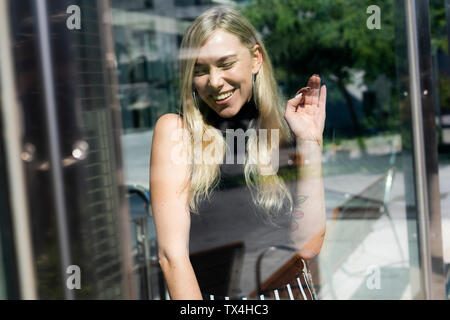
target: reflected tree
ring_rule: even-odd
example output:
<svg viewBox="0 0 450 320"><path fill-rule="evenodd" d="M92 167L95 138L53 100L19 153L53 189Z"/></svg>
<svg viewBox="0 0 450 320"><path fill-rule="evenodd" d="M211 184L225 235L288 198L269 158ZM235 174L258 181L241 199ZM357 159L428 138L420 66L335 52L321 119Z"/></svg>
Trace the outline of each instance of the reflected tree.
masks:
<svg viewBox="0 0 450 320"><path fill-rule="evenodd" d="M364 129L358 119L354 104L348 86L355 83L354 75L358 71L363 71L363 82L367 84L384 75L386 79L395 80L395 67L393 1L380 1L376 3L380 8L380 29L368 29L366 20L372 15L367 12L367 8L375 3L367 0L322 0L318 1L300 0L276 0L272 1L256 0L250 0L242 11L259 31L271 56L278 81L288 95L295 92L308 76L317 73L328 80L333 82L342 94L348 108L355 131L359 138L360 147L364 150L364 144L361 137Z"/></svg>

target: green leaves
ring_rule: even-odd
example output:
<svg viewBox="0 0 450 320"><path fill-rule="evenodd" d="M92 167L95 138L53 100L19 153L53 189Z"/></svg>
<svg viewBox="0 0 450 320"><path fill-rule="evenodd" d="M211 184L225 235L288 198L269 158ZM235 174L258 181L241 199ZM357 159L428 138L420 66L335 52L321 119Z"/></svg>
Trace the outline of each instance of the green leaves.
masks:
<svg viewBox="0 0 450 320"><path fill-rule="evenodd" d="M250 0L242 11L259 31L272 60L277 80L285 95L292 96L307 80L312 74L318 73L329 89L329 102L346 106L357 134L361 135L364 131L358 119L355 105L347 88L349 84L355 84L353 74L363 74L363 84L368 87L383 75L389 90L396 88L388 83L396 82L396 54L394 8L395 0L315 0L276 0L272 1ZM368 17L367 8L371 5L377 5L380 9L380 29L368 29L367 24ZM377 117L366 123L372 128L375 122L381 128L396 122ZM387 102L379 100L382 105L388 103L390 107L394 101L390 97ZM392 92L387 96L394 97ZM396 16L397 21L402 17Z"/></svg>
<svg viewBox="0 0 450 320"><path fill-rule="evenodd" d="M278 80L288 86L289 90L295 90L311 73L319 73L324 76L333 75L340 78L345 84L349 80L348 71L356 68L365 70L367 79L373 81L381 72L390 77L395 64L393 14L392 1L378 1L381 11L381 30L369 30L366 25L367 16L366 9L374 1L362 0L322 0L318 1L298 0L281 0L269 1L253 0L243 9L244 13L262 34L275 68L284 70L277 70L277 74L289 74L288 78Z"/></svg>

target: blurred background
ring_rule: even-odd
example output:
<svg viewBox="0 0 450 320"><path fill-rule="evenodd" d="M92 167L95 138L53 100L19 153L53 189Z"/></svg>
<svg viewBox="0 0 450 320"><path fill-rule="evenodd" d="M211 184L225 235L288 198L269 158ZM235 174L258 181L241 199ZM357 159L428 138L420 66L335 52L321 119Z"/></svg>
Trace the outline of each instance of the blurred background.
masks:
<svg viewBox="0 0 450 320"><path fill-rule="evenodd" d="M215 0L4 0L0 6L0 99L0 299L169 299L157 258L157 246L149 195L149 163L153 128L160 115L179 111L178 49L185 30L196 17L212 6L229 5L238 8L258 30L270 55L280 90L286 98L292 97L313 73L319 74L327 88L327 116L324 136L323 167L327 216L327 232L322 252L309 263L318 299L448 299L450 295L450 154L450 0L322 0L251 0L245 1ZM203 293L244 298L256 287L255 278L256 262L262 251L233 246L230 239L217 233L221 247L210 247L205 243L194 243L191 247L198 277L204 280ZM266 256L261 266L262 279L267 279L285 265L293 253L273 251ZM221 196L224 212L239 210L237 201L246 187L243 181L237 178ZM296 169L291 150L282 150L279 174L289 183L295 184ZM202 268L215 254L223 258L221 283L209 284L207 271ZM81 289L71 290L67 285L69 265L78 265L81 270ZM202 223L193 220L193 228L201 233Z"/></svg>

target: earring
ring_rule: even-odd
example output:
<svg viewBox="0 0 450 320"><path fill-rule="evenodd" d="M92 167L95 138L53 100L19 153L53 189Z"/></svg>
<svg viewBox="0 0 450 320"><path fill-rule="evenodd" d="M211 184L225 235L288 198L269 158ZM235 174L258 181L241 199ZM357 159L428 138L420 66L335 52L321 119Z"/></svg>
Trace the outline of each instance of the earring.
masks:
<svg viewBox="0 0 450 320"><path fill-rule="evenodd" d="M255 79L256 75L254 74L252 74L252 98L256 106L255 95Z"/></svg>

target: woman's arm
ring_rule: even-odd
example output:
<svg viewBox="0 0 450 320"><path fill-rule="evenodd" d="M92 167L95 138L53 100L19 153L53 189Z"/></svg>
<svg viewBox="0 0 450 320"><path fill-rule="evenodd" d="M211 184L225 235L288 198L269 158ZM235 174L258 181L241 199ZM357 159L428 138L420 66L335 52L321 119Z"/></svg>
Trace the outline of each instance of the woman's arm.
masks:
<svg viewBox="0 0 450 320"><path fill-rule="evenodd" d="M313 75L308 82L308 87L301 89L296 97L288 101L285 117L296 138L296 158L300 160L298 166L297 192L291 227L291 237L298 252L306 259L311 259L319 253L324 240L326 225L326 214L322 173L322 138L325 120L326 94L326 86L319 87L321 82L319 75Z"/></svg>
<svg viewBox="0 0 450 320"><path fill-rule="evenodd" d="M319 253L322 246L325 234L326 222L324 191L321 160L322 154L322 145L315 141L297 139L297 158L300 160L298 166L297 191L291 225L291 238L300 255L305 259L311 259Z"/></svg>
<svg viewBox="0 0 450 320"><path fill-rule="evenodd" d="M182 130L182 120L177 114L166 114L157 121L154 131L152 146L150 170L150 183L151 199L159 250L159 262L167 283L171 299L202 299L201 292L189 258L189 248L190 214L188 202L188 186L189 180L188 173L187 142L181 138L174 139L176 132Z"/></svg>

